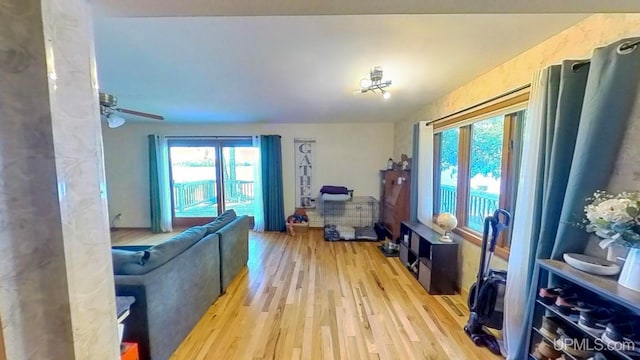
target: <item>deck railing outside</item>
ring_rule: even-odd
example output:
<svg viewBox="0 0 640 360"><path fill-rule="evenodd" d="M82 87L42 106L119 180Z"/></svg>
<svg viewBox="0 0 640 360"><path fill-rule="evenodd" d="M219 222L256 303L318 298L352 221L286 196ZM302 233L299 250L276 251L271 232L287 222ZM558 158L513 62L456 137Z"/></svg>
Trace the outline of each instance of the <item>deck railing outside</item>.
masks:
<svg viewBox="0 0 640 360"><path fill-rule="evenodd" d="M468 226L473 229L480 231L482 231L484 219L487 215L492 214L498 208L499 202L499 195L476 190L470 190L469 208L467 212L468 220ZM457 188L449 185L441 185L440 202L440 212L456 213Z"/></svg>
<svg viewBox="0 0 640 360"><path fill-rule="evenodd" d="M174 183L174 202L176 212L181 212L192 207L208 203L217 203L216 188L216 180L199 180L201 181L178 182ZM226 201L228 203L237 203L254 201L254 181L232 180L225 180L224 184Z"/></svg>

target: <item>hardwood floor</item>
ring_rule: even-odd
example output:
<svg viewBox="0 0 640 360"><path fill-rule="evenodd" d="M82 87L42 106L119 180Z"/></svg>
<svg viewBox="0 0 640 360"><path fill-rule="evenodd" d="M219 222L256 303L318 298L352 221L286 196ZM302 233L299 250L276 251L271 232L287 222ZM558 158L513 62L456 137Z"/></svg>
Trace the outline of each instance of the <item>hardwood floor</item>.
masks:
<svg viewBox="0 0 640 360"><path fill-rule="evenodd" d="M355 242L327 242L323 240L321 231L313 230L309 234L291 237L278 233L250 233L250 258L248 266L234 281L226 293L217 300L173 355L172 360L241 359L498 359L487 350L475 347L461 329L467 319L465 300L458 296L430 296L404 268L396 258L385 258L376 247L377 243ZM136 241L120 237L120 241Z"/></svg>

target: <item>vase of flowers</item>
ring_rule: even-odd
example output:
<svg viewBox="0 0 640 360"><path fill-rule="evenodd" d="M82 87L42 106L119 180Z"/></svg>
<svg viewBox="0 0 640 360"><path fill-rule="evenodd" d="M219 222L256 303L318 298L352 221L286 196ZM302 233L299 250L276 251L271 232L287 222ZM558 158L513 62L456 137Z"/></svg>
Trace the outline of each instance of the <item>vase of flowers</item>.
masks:
<svg viewBox="0 0 640 360"><path fill-rule="evenodd" d="M628 247L629 251L618 281L619 284L636 291L640 291L640 192L625 192L618 194L614 194L603 191L596 191L592 197L587 198L587 204L584 209L586 217L584 223L587 231L592 232L601 237L600 246L604 249L613 245Z"/></svg>

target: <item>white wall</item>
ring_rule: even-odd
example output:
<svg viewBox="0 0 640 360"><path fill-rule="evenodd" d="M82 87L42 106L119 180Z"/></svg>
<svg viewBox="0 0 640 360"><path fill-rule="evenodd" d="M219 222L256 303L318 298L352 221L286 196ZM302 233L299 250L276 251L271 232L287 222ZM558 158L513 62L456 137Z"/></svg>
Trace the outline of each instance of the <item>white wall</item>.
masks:
<svg viewBox="0 0 640 360"><path fill-rule="evenodd" d="M120 227L149 227L148 146L147 134L160 134L170 136L233 136L266 135L273 134L282 136L284 196L286 214L292 213L295 206L293 138L314 138L316 142L316 149L314 175L314 192L318 192L320 187L325 184L342 185L354 189L356 195L372 195L379 199L379 170L384 168L387 160L393 153L394 123L352 124L252 124L236 125L214 124L176 124L130 123L114 130L103 126L105 161L110 219L118 213L122 213L122 218L116 225Z"/></svg>

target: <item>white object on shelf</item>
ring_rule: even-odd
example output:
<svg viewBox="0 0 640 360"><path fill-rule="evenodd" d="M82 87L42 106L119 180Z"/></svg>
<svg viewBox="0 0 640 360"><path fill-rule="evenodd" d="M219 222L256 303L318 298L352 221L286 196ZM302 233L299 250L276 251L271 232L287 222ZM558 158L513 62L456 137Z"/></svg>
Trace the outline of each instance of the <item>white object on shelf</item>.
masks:
<svg viewBox="0 0 640 360"><path fill-rule="evenodd" d="M436 220L436 224L444 231L444 235L440 239L441 242L452 242L452 240L448 235L451 231L457 227L458 222L456 217L452 214L444 212L439 215Z"/></svg>
<svg viewBox="0 0 640 360"><path fill-rule="evenodd" d="M602 259L582 254L570 253L565 253L563 256L564 261L571 266L579 270L592 274L610 276L618 274L620 271L620 266L612 262Z"/></svg>
<svg viewBox="0 0 640 360"><path fill-rule="evenodd" d="M636 291L640 291L640 249L636 248L630 248L621 272L618 282L621 285L632 290Z"/></svg>

